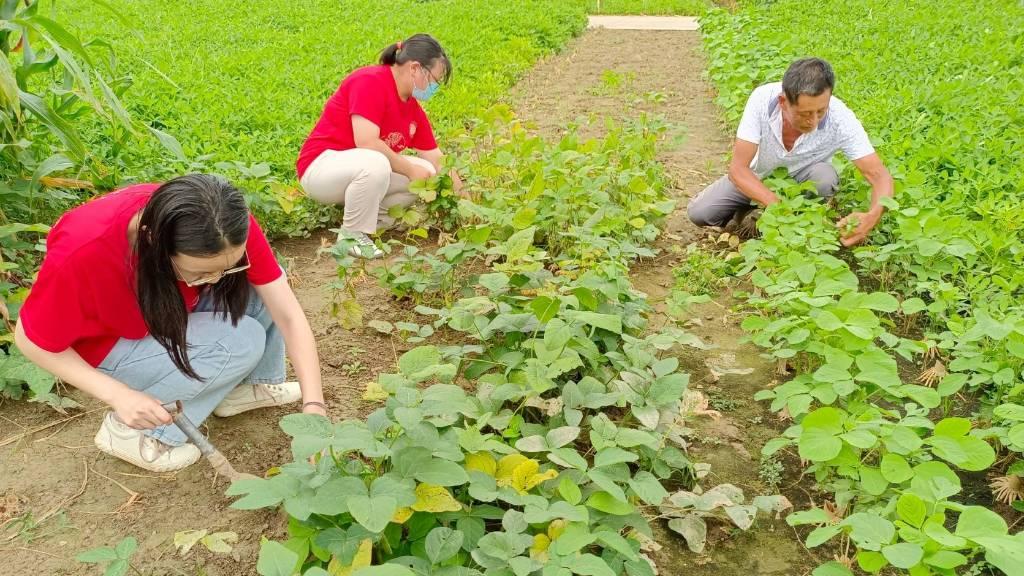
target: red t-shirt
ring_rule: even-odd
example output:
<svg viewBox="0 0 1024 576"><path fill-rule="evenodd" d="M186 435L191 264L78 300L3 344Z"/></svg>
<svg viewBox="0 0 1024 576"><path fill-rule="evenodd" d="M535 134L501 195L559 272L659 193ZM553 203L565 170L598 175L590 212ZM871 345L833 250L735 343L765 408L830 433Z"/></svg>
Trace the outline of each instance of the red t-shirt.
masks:
<svg viewBox="0 0 1024 576"><path fill-rule="evenodd" d="M149 334L135 292L135 261L127 235L129 222L145 205L159 184L140 184L121 189L88 202L64 214L53 227L47 238L47 252L36 281L20 312L21 323L29 339L42 349L56 353L72 348L94 367L100 364L120 338L141 339ZM274 256L267 240L255 219L250 214L250 225L246 248L250 267L246 272L251 285L262 285L277 280L283 273ZM191 288L179 281L178 285L189 313L198 305L201 287Z"/></svg>
<svg viewBox="0 0 1024 576"><path fill-rule="evenodd" d="M360 115L380 127L380 137L396 154L407 148L418 150L432 150L438 147L428 119L417 100L411 97L405 101L401 100L390 66L378 65L358 69L346 77L325 105L322 115L305 142L299 154L296 167L300 179L310 164L325 150L346 150L355 148L352 123L352 115Z"/></svg>

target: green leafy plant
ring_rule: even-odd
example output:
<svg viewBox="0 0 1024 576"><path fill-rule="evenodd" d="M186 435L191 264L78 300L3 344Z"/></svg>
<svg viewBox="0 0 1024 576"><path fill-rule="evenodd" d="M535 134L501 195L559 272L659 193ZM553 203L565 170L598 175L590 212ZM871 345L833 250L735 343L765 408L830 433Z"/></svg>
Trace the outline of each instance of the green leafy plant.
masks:
<svg viewBox="0 0 1024 576"><path fill-rule="evenodd" d="M137 550L138 546L136 539L130 536L123 539L114 547L100 547L81 552L76 556L76 560L83 563L105 565L104 576L123 576L130 569L137 574L142 574L131 562Z"/></svg>

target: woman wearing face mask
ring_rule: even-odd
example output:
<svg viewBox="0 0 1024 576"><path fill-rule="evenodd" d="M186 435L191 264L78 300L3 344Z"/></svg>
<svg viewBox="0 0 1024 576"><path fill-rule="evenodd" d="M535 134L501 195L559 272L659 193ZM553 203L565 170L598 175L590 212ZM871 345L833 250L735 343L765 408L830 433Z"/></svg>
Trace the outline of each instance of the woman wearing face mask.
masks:
<svg viewBox="0 0 1024 576"><path fill-rule="evenodd" d="M47 253L37 280L21 311L14 343L28 359L62 380L111 405L94 440L99 450L154 472L182 469L199 459L200 453L175 426L162 404L181 399L185 414L197 425L212 413L225 417L258 408L276 406L303 400L302 412L325 414L315 340L305 316L255 219L251 216L241 191L215 176L193 174L160 184L133 185L83 204L63 215L47 237ZM299 382L285 382L285 348Z"/></svg>
<svg viewBox="0 0 1024 576"><path fill-rule="evenodd" d="M378 65L357 69L346 77L326 104L322 115L301 149L297 162L297 170L301 185L310 197L322 203L340 204L345 208L341 234L359 243L351 250L354 256L380 257L382 253L368 236L395 223L387 214L390 206L410 206L417 198L408 188L411 181L427 179L437 173L443 157L437 146L430 123L419 102L429 100L452 75L451 63L437 40L426 34L416 34L408 39L391 45L382 52ZM456 191L461 191L461 182L453 170L452 175ZM416 156L401 153L407 149L415 150Z"/></svg>

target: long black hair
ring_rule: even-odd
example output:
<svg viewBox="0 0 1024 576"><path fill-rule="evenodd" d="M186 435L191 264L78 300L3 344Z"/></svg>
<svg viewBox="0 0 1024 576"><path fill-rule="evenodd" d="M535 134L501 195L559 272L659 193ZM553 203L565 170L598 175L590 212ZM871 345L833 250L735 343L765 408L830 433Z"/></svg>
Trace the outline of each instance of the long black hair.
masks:
<svg viewBox="0 0 1024 576"><path fill-rule="evenodd" d="M249 234L249 211L242 193L223 178L204 174L191 174L172 179L158 188L143 209L134 249L137 257L136 289L138 302L150 334L167 350L176 367L189 377L202 380L189 363L186 338L188 313L177 285L177 277L170 256L179 254L197 257L208 257L245 244ZM221 277L220 281L204 287L213 298L214 310L230 317L233 325L237 325L248 304L249 284L245 274L232 274Z"/></svg>
<svg viewBox="0 0 1024 576"><path fill-rule="evenodd" d="M416 34L403 41L392 44L383 50L379 59L379 63L385 65L401 65L411 61L418 62L429 70L439 61L444 63L445 71L441 80L446 84L450 81L453 70L451 62L439 42L429 34Z"/></svg>

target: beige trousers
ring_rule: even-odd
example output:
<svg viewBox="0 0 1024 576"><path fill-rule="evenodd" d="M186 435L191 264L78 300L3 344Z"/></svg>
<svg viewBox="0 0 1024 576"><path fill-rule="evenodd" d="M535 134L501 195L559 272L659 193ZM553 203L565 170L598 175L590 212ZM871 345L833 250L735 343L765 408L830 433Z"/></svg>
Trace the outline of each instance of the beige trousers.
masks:
<svg viewBox="0 0 1024 576"><path fill-rule="evenodd" d="M373 150L356 148L342 151L330 150L324 151L310 164L299 182L310 198L322 203L337 204L344 207L343 229L371 234L395 225L394 219L388 215L388 210L393 206L409 207L419 198L409 190L410 180L404 175L393 172L389 161L383 153ZM431 163L419 157L405 156L409 161L424 166L434 173L435 169Z"/></svg>

